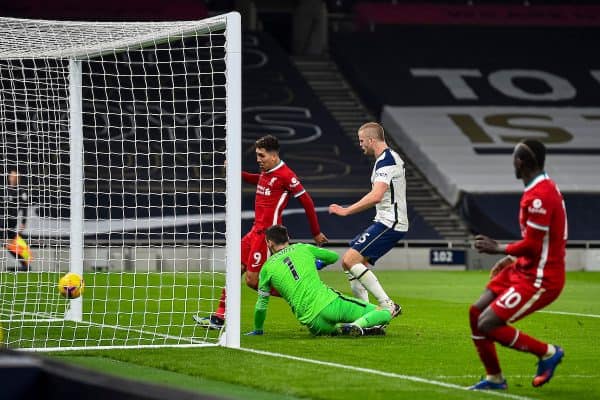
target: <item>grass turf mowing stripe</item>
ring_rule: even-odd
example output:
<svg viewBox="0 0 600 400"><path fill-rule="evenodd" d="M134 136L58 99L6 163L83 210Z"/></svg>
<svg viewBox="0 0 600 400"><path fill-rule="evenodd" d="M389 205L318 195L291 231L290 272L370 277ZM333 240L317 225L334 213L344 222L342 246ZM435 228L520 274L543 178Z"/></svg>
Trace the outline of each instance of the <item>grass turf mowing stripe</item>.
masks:
<svg viewBox="0 0 600 400"><path fill-rule="evenodd" d="M300 357L284 354L246 348L238 349L247 352L297 361L332 367L360 372L372 374L387 377L395 378L447 388L465 391L470 391L467 387L440 381L432 380L414 376L399 374L372 369L352 366ZM518 400L536 400L533 398L522 396L514 395L507 393L496 391L476 391L478 393Z"/></svg>
<svg viewBox="0 0 600 400"><path fill-rule="evenodd" d="M218 398L225 398L251 400L296 400L300 398L289 395L274 393L250 387L198 376L191 376L178 372L116 360L96 356L88 357L65 355L56 355L52 358L71 364L108 374L124 378L161 385L165 385L208 395L220 396Z"/></svg>

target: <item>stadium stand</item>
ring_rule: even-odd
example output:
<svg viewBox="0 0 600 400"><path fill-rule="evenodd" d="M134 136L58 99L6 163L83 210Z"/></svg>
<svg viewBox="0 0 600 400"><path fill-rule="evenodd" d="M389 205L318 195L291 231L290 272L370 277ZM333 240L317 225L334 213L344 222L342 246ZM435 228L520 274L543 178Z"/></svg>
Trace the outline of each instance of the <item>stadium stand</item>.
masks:
<svg viewBox="0 0 600 400"><path fill-rule="evenodd" d="M537 3L532 5L527 2L475 2L454 2L450 1L430 2L421 4L409 2L362 2L356 2L353 9L356 25L359 30L372 30L381 25L454 25L467 26L471 25L504 26L597 26L600 21L600 5L573 5L563 2L557 4L545 3Z"/></svg>
<svg viewBox="0 0 600 400"><path fill-rule="evenodd" d="M374 213L369 212L341 220L327 213L326 208L331 202L352 203L368 191L371 161L364 157L323 105L292 63L282 46L265 33L247 33L244 38L243 137L245 150L243 161L244 170L257 171L252 145L257 138L268 133L278 134L282 143L282 158L292 166L314 198L324 230L331 240L348 240L363 226L367 226ZM148 227L117 234L94 231L94 227L85 228L85 232L100 240L124 240L151 239L166 234L173 241L194 236L194 232L221 231L218 226L199 230L200 216L205 210L202 198L212 193L187 193L192 173L177 167L177 153L189 153L182 145L155 146L165 134L184 139L192 135L202 136L203 152L213 153L206 147L216 143L223 132L197 132L176 119L172 127L164 121L128 121L122 131L112 128L106 129L106 140L86 143L90 146L102 146L86 154L86 163L101 168L86 170L86 218L90 220L111 217L113 225L118 219L126 229L128 218L149 219ZM5 8L5 14L18 17L92 19L129 19L130 5L117 6L112 2L91 5L79 11L68 0L58 15L55 8L27 1ZM38 206L29 221L28 229L61 232L56 225L67 226L56 222L69 216L68 210L57 209L56 203L67 204L66 200L33 190L30 201ZM110 123L111 99L102 99L103 93L94 93L97 104L84 104L84 125L97 128L101 126L119 126L121 122ZM189 7L180 0L168 14L154 8L149 11L163 19L201 18L211 12L201 6ZM157 176L173 181L181 190L156 196L151 188L135 195L123 194L132 190L122 190L123 185L144 185L155 181ZM411 207L409 211L412 225L407 239L440 239L440 234ZM304 215L295 213L302 208L293 200L283 222L299 226L292 234L295 238L306 239L311 237ZM120 99L126 108L133 110L140 106L127 88L135 83L117 81L109 72L110 84L115 89L110 95ZM243 229L247 229L252 222L253 188L244 185L243 214ZM169 224L163 217L171 215L174 219L187 215L193 218L188 224ZM112 143L109 138L114 135L131 138L122 149ZM186 93L186 107L198 107L192 93ZM146 96L154 96L154 103L160 104L160 93L149 92ZM140 155L135 161L121 155L126 152ZM133 172L126 162L136 162L135 176L127 175ZM210 176L215 172L211 168L200 171L202 176ZM152 153L161 154L160 160L143 155ZM101 154L103 159L90 159L88 154ZM164 219L152 224L152 218L161 214ZM32 144L33 156L35 148L47 145L41 142ZM154 114L156 110L147 110L138 116ZM143 12L135 15L143 19L151 16ZM93 133L84 129L84 135ZM69 135L65 129L61 134Z"/></svg>
<svg viewBox="0 0 600 400"><path fill-rule="evenodd" d="M381 118L414 169L414 176L423 173L427 183L408 181L409 209L413 223L407 239L467 238L460 225L448 224L456 215L449 207L456 207L475 233L481 231L482 220L491 227L496 220L500 236L515 237L515 228L501 225L506 219L499 207L488 210L484 197L497 192L517 196L519 188L505 160L515 138L501 142L503 133L522 127L521 132L565 133L575 138L568 143L550 145L549 171L570 199L579 204L593 203L599 184L595 174L598 146L593 134L595 91L598 87L597 61L583 49L592 47L600 16L597 6L541 5L525 8L519 4L499 5L457 2L434 2L424 5L397 2L325 1L330 15L349 15L360 31L333 33L329 44L333 59L326 62L343 72L341 86L348 80L368 110ZM347 240L347 227L367 224L370 212L340 220L323 211L330 202L350 202L366 191L371 162L363 157L353 142L354 132L360 121L345 121L328 102L329 93L316 93L324 85L305 71L309 63L296 59L302 77L284 49L292 47L290 43L278 43L265 33L248 33L244 44L244 169L255 170L252 143L259 135L276 132L284 139L282 157L298 172L319 208L323 229L332 239ZM5 15L66 18L128 19L130 15L144 19L159 14L161 19L199 18L235 6L231 1L194 2L194 7L183 0L170 4L169 13L131 3L101 2L82 9L67 0L59 16L55 8L32 0L3 6ZM88 192L86 213L152 216L153 197L132 199L106 198ZM173 196L160 198L160 207L172 208L173 214L200 211L201 196ZM265 1L259 10L268 27L270 17L284 13L290 22L297 3ZM292 202L285 222L294 225L297 238L309 237L307 224ZM584 210L594 210L591 204L574 210L572 238L590 239L595 233L577 228L585 218ZM244 230L251 221L252 188L244 186ZM482 131L492 139L465 152L466 146ZM555 84L569 96L570 86L577 92L572 98L551 99ZM279 23L275 28L278 38L290 39L290 27ZM517 28L521 25L547 26L560 25L560 30ZM510 76L512 70L536 70L533 76ZM40 217L54 217L52 207L39 208ZM178 232L187 234L194 226L172 228L174 241ZM447 88L452 78L463 85L454 92ZM447 78L439 70L463 70ZM511 31L491 27L500 24L512 25ZM540 100L525 99L521 93L529 93ZM528 120L522 120L522 114L536 113ZM504 115L490 120L490 112ZM553 131L552 120L561 126ZM291 131L297 138L284 138ZM112 210L101 205L112 204Z"/></svg>
<svg viewBox="0 0 600 400"><path fill-rule="evenodd" d="M508 239L518 237L518 229L505 221L515 221L521 188L513 174L510 154L515 143L523 137L537 137L545 141L548 148L547 171L557 182L566 197L570 226L570 239L590 241L599 237L589 226L590 214L596 210L600 194L600 181L597 170L600 142L596 133L599 110L595 100L600 92L599 66L600 60L592 50L599 31L592 19L583 26L561 26L554 29L482 26L447 26L377 25L373 32L338 33L332 37L331 50L336 60L365 102L374 110L381 112L381 118L388 131L449 203L457 206L473 231L492 234ZM385 54L385 63L381 62L380 54Z"/></svg>
<svg viewBox="0 0 600 400"><path fill-rule="evenodd" d="M130 0L126 1L110 0L87 2L83 7L81 1L73 0L62 0L58 2L50 2L42 0L27 0L18 2L8 1L0 5L0 10L3 16L26 18L55 19L62 20L166 20L189 19L201 19L208 16L208 9L202 1L186 0L172 0L168 2L150 2L142 0Z"/></svg>
<svg viewBox="0 0 600 400"><path fill-rule="evenodd" d="M366 121L373 121L377 120L361 101L358 96L340 72L336 64L328 55L318 57L294 56L294 62L316 94L343 129L347 136L358 146L357 130ZM409 213L417 212L419 216L439 233L439 238L450 240L463 241L468 234L459 216L455 214L410 160L394 142L393 138L387 136L388 143L400 154L404 161L407 186L407 200L409 207ZM431 233L419 232L422 228L422 224L416 222L411 225L409 237L414 236L418 238L431 240L438 236Z"/></svg>
<svg viewBox="0 0 600 400"><path fill-rule="evenodd" d="M323 231L333 240L345 240L368 224L373 215L371 211L342 219L327 214L326 207L333 202L347 204L354 202L369 190L369 178L371 171L371 161L362 155L359 148L346 136L338 123L320 101L284 51L270 36L264 34L248 33L245 40L246 58L244 88L244 142L247 146L243 163L245 170L257 171L253 147L254 140L267 133L274 133L280 137L282 148L281 158L290 164L314 198ZM295 238L311 238L310 232L301 207L292 200L288 212L284 214L284 223L290 226ZM409 211L412 225L406 237L414 239L439 239L440 235L411 207ZM243 210L251 210L255 188L244 185ZM249 229L252 219L243 220L242 230Z"/></svg>
<svg viewBox="0 0 600 400"><path fill-rule="evenodd" d="M469 221L474 232L480 232L501 239L509 240L519 237L520 231L515 215L519 212L518 207L519 195L508 193L471 194L466 192L460 204L461 214ZM573 241L591 241L598 240L597 226L590 222L596 220L600 209L597 194L589 193L574 193L570 192L563 195L568 208L569 239Z"/></svg>

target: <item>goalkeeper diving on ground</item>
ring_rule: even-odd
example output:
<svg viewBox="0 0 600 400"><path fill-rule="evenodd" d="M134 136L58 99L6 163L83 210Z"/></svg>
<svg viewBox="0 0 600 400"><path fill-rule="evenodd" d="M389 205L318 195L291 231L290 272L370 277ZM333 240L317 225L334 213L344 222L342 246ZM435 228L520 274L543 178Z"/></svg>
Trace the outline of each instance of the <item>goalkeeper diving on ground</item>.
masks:
<svg viewBox="0 0 600 400"><path fill-rule="evenodd" d="M271 289L275 289L286 301L301 324L306 326L313 335L345 335L349 336L380 335L385 333L385 327L393 317L389 309L376 306L353 297L343 295L326 285L320 278L315 263L319 260L325 264L332 264L338 260L338 254L332 251L308 244L300 243L290 245L287 229L282 225L273 225L266 230L266 243L272 255L262 267L259 277L258 296L254 313L254 329L246 335L263 335Z"/></svg>

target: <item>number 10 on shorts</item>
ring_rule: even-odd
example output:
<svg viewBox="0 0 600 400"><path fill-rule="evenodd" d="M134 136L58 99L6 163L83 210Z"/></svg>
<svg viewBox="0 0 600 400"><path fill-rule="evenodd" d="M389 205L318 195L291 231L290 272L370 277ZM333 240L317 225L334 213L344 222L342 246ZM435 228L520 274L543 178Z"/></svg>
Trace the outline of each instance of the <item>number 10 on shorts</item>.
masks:
<svg viewBox="0 0 600 400"><path fill-rule="evenodd" d="M517 306L521 302L522 296L516 291L514 287L510 287L496 302L497 306L504 308L511 309Z"/></svg>

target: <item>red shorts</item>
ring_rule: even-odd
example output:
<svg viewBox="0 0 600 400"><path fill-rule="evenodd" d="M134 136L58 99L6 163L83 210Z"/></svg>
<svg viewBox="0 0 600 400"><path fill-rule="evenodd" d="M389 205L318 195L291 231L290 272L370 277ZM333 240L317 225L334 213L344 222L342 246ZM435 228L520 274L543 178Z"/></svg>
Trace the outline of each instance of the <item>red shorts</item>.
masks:
<svg viewBox="0 0 600 400"><path fill-rule="evenodd" d="M562 288L535 288L530 278L521 272L514 268L514 264L505 268L499 273L488 283L487 288L497 295L493 302L490 305L497 316L506 322L515 322L534 312L543 308L551 303L560 295Z"/></svg>
<svg viewBox="0 0 600 400"><path fill-rule="evenodd" d="M246 266L247 271L254 272L260 271L268 256L268 252L264 230L257 230L253 229L243 237L241 243L241 261L244 266Z"/></svg>

